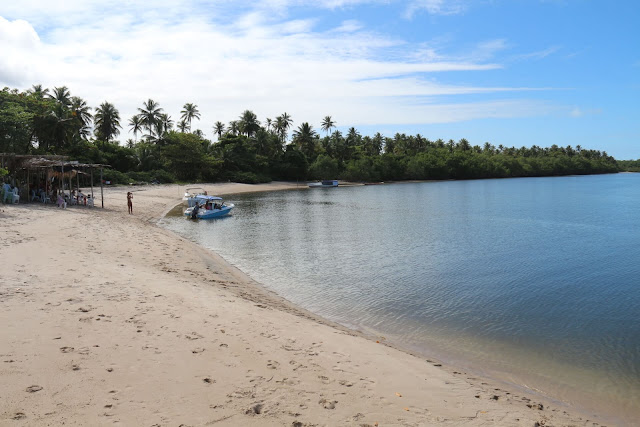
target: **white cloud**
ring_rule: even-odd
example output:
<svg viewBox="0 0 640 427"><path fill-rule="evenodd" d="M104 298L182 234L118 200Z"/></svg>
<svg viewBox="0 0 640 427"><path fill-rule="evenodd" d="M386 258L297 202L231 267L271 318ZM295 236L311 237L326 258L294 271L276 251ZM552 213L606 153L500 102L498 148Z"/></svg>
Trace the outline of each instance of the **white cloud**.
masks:
<svg viewBox="0 0 640 427"><path fill-rule="evenodd" d="M193 125L210 135L213 123L218 120L225 122L235 119L246 109L252 109L262 121L287 111L298 124L303 121L314 122L329 114L346 125L371 124L448 122L486 116L510 116L514 114L538 114L541 106L522 101L477 103L451 101L441 107L432 101L438 97L523 91L530 88L482 87L439 83L433 76L450 71L481 72L501 68L499 64L484 62L507 43L502 40L487 41L479 47L478 54L459 58L444 54L424 43L417 46L367 29L362 22L353 20L336 23L333 28L318 30L316 19L287 19L286 14L268 13L266 7L283 8L298 2L291 0L273 0L257 9L248 8L234 14L224 7L228 0L208 4L205 9L196 9L186 0L157 0L151 8L147 2L127 2L105 11L97 0L74 0L63 2L58 12L55 4L25 0L18 7L12 4L0 6L0 13L27 19L10 21L0 17L0 37L6 37L16 49L0 51L0 84L26 89L33 84L42 84L46 87L68 85L73 95L83 96L92 107L108 100L120 110L123 126L122 139L128 138L127 122L147 98L154 98L176 121L185 102L197 103L203 119ZM320 7L347 7L363 1L316 1ZM440 1L431 5L441 12L455 4Z"/></svg>
<svg viewBox="0 0 640 427"><path fill-rule="evenodd" d="M40 50L40 40L34 28L27 22L23 20L16 20L11 22L0 16L0 45L2 48L0 51L0 83L4 83L4 85L20 85L27 78L31 75L32 66L31 59L34 53Z"/></svg>
<svg viewBox="0 0 640 427"><path fill-rule="evenodd" d="M518 55L514 58L521 60L528 60L530 59L537 60L545 58L559 51L562 48L559 46L552 46L548 48L540 51L539 51Z"/></svg>
<svg viewBox="0 0 640 427"><path fill-rule="evenodd" d="M599 109L582 109L578 107L575 107L570 110L569 115L574 118L580 118L585 116L589 116L601 114L603 110Z"/></svg>
<svg viewBox="0 0 640 427"><path fill-rule="evenodd" d="M417 13L423 10L432 15L452 15L461 13L466 10L466 5L464 1L460 0L411 0L406 9L406 17L411 18Z"/></svg>

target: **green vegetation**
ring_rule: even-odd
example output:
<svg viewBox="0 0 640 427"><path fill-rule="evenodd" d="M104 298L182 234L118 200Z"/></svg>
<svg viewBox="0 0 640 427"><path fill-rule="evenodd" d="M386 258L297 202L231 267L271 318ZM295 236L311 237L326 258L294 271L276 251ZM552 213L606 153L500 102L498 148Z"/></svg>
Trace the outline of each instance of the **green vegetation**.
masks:
<svg viewBox="0 0 640 427"><path fill-rule="evenodd" d="M621 160L617 161L620 169L620 171L629 172L640 172L640 159L636 160Z"/></svg>
<svg viewBox="0 0 640 427"><path fill-rule="evenodd" d="M605 152L553 145L549 147L496 147L487 142L482 146L472 146L465 138L458 141L430 140L419 135L363 136L352 126L345 135L336 129L336 123L330 115L323 118L321 128L324 136L318 134L307 121L289 134L293 121L287 112L261 123L253 111L247 110L226 125L219 121L211 126L216 142L206 139L200 130L191 131L193 120L200 120L200 112L196 104L186 103L183 107L180 119L174 131L174 122L154 100L148 99L127 122L133 137L121 146L116 139L122 130L120 114L114 105L105 101L91 113L85 101L71 94L65 86L49 90L37 85L24 92L6 88L0 91L0 152L23 154L63 154L84 162L107 164L113 168L105 172L105 179L118 183L137 181L186 182L231 180L236 182L257 183L274 179L295 180L340 178L355 181L382 181L416 179L462 179L608 173L624 170L640 170L640 161L617 161Z"/></svg>

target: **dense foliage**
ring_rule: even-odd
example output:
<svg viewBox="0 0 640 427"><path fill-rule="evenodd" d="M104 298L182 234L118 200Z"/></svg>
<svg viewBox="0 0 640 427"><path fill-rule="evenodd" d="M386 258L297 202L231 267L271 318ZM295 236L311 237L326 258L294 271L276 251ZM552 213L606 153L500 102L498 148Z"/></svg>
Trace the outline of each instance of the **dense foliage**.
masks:
<svg viewBox="0 0 640 427"><path fill-rule="evenodd" d="M252 111L246 110L235 120L226 125L218 121L212 127L217 142L207 139L200 130L191 130L193 121L201 118L196 104L185 103L175 130L172 118L152 99L146 100L127 124L134 137L121 146L115 138L122 133L121 119L117 107L105 101L91 114L91 109L82 98L71 95L67 87L44 89L38 85L24 92L6 88L0 92L0 152L23 154L65 154L80 161L112 165L112 169L105 172L105 178L117 183L136 181L230 181L256 183L275 179L294 180L339 178L354 181L375 181L540 176L618 172L619 166L615 159L601 151L559 146L522 148L495 146L487 142L482 146L472 146L465 138L458 141L430 140L419 135L363 136L353 127L345 134L335 129L336 125L330 115L323 118L320 136L308 122L303 123L289 135L292 119L287 113L261 123ZM640 168L638 162L622 162L625 169Z"/></svg>
<svg viewBox="0 0 640 427"><path fill-rule="evenodd" d="M640 159L636 160L619 160L618 163L619 167L621 171L632 172L640 172Z"/></svg>

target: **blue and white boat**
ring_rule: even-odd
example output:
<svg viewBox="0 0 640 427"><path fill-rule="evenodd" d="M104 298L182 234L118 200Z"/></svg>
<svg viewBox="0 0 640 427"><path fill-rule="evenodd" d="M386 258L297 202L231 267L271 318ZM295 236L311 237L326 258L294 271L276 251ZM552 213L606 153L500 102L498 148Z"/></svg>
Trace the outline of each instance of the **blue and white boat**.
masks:
<svg viewBox="0 0 640 427"><path fill-rule="evenodd" d="M210 219L222 217L228 215L235 205L230 203L229 204L225 203L221 197L199 194L187 199L189 206L184 212L184 215L193 219Z"/></svg>
<svg viewBox="0 0 640 427"><path fill-rule="evenodd" d="M338 184L338 180L323 180L319 182L310 183L307 185L311 188L327 188L338 187L339 183Z"/></svg>

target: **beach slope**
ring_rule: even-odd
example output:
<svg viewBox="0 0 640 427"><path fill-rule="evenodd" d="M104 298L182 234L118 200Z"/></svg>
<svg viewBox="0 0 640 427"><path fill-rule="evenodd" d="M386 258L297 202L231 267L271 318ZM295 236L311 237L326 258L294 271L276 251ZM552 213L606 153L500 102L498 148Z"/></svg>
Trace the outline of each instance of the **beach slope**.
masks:
<svg viewBox="0 0 640 427"><path fill-rule="evenodd" d="M592 425L583 414L567 414L564 407L555 407L524 393L507 390L461 371L411 355L318 318L273 295L215 255L155 225L155 220L178 202L184 187L172 186L106 189L105 209L74 207L64 210L38 204L2 206L0 256L3 261L0 292L0 425L44 425L219 426L311 426L538 425ZM235 192L295 188L295 184L275 184L260 186L229 184L210 186L217 194ZM127 215L126 191L134 190L134 214Z"/></svg>

